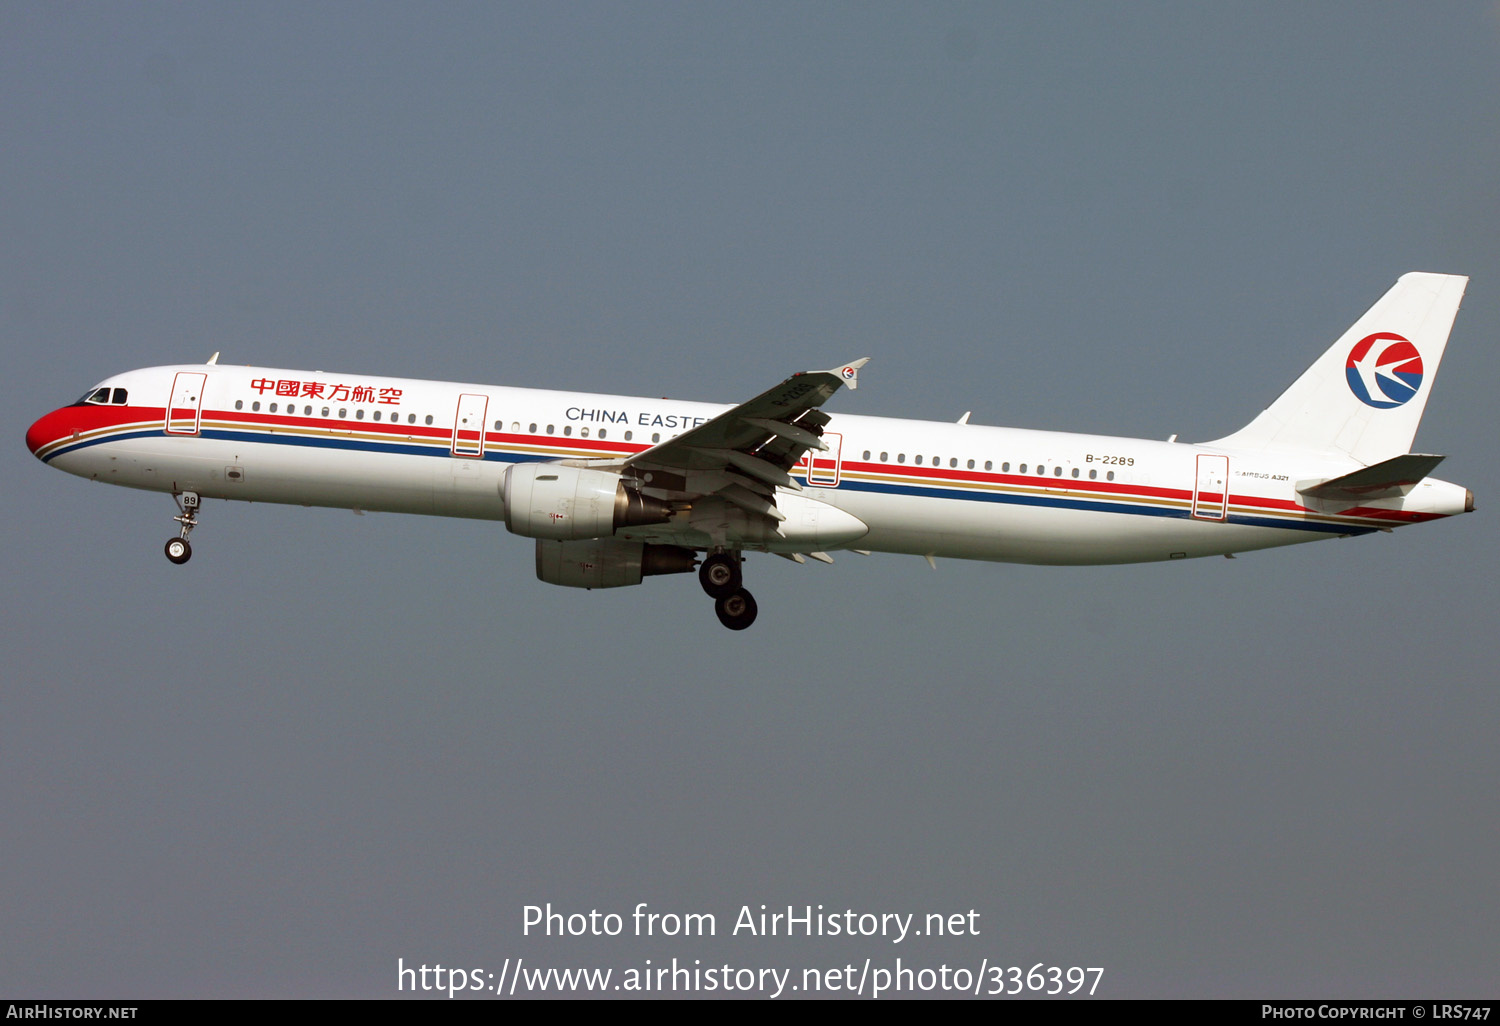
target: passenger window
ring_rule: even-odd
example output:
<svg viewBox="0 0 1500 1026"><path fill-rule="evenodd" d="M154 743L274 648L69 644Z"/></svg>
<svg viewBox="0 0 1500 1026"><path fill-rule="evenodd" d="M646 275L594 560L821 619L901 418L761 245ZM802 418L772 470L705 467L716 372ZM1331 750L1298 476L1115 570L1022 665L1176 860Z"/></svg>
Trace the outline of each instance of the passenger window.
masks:
<svg viewBox="0 0 1500 1026"><path fill-rule="evenodd" d="M425 415L425 424L429 426L433 424L433 415Z"/></svg>
<svg viewBox="0 0 1500 1026"><path fill-rule="evenodd" d="M920 455L916 455L914 458L914 463L917 465L921 465L923 461L923 457Z"/></svg>
<svg viewBox="0 0 1500 1026"><path fill-rule="evenodd" d="M607 429L601 428L598 433L598 438L602 440L607 438Z"/></svg>
<svg viewBox="0 0 1500 1026"><path fill-rule="evenodd" d="M984 464L984 470L988 471L992 470L992 461L987 460Z"/></svg>
<svg viewBox="0 0 1500 1026"><path fill-rule="evenodd" d="M252 404L252 411L259 412L261 405L260 401L254 401Z"/></svg>
<svg viewBox="0 0 1500 1026"><path fill-rule="evenodd" d="M355 419L361 420L364 418L365 410L361 408L356 410Z"/></svg>
<svg viewBox="0 0 1500 1026"><path fill-rule="evenodd" d="M503 427L503 422L497 419L494 423L493 428L494 431L498 432L502 431Z"/></svg>
<svg viewBox="0 0 1500 1026"><path fill-rule="evenodd" d="M312 416L313 408L309 405L304 407L304 416ZM396 417L393 415L393 421Z"/></svg>
<svg viewBox="0 0 1500 1026"><path fill-rule="evenodd" d="M565 436L572 436L572 425L566 425L563 432Z"/></svg>
<svg viewBox="0 0 1500 1026"><path fill-rule="evenodd" d="M967 469L973 470L975 467L975 461L971 459L967 461Z"/></svg>
<svg viewBox="0 0 1500 1026"><path fill-rule="evenodd" d="M1064 469L1060 466L1054 467L1054 477L1061 477Z"/></svg>
<svg viewBox="0 0 1500 1026"><path fill-rule="evenodd" d="M550 435L554 434L554 425L550 424L546 426L546 434Z"/></svg>
<svg viewBox="0 0 1500 1026"><path fill-rule="evenodd" d="M653 433L652 438L652 443L658 443L660 440L660 433Z"/></svg>
<svg viewBox="0 0 1500 1026"><path fill-rule="evenodd" d="M373 414L373 419L378 422L382 419L382 411L376 410Z"/></svg>
<svg viewBox="0 0 1500 1026"><path fill-rule="evenodd" d="M1107 480L1113 481L1115 477L1115 474L1112 470L1107 473Z"/></svg>
<svg viewBox="0 0 1500 1026"><path fill-rule="evenodd" d="M243 410L243 400L236 400L234 406L235 410Z"/></svg>
<svg viewBox="0 0 1500 1026"><path fill-rule="evenodd" d="M624 439L627 441L631 441L633 438L633 431L629 430L625 431Z"/></svg>
<svg viewBox="0 0 1500 1026"><path fill-rule="evenodd" d="M1027 464L1021 464L1018 469L1021 474L1025 474L1027 472L1028 466Z"/></svg>
<svg viewBox="0 0 1500 1026"><path fill-rule="evenodd" d="M273 402L269 405L268 410L271 413L276 413L278 410L278 404Z"/></svg>
<svg viewBox="0 0 1500 1026"><path fill-rule="evenodd" d="M950 458L949 464L950 468L957 468L958 464L957 458Z"/></svg>
<svg viewBox="0 0 1500 1026"><path fill-rule="evenodd" d="M1089 472L1089 478L1092 480L1097 478L1097 470L1091 469Z"/></svg>
<svg viewBox="0 0 1500 1026"><path fill-rule="evenodd" d="M898 463L904 464L907 456L903 453L898 453L897 460Z"/></svg>
<svg viewBox="0 0 1500 1026"><path fill-rule="evenodd" d="M321 416L325 418L330 415L330 408L324 407L321 411Z"/></svg>
<svg viewBox="0 0 1500 1026"><path fill-rule="evenodd" d="M1079 468L1072 468L1071 476L1076 479L1080 477L1080 472Z"/></svg>
<svg viewBox="0 0 1500 1026"><path fill-rule="evenodd" d="M338 412L338 416L341 420L347 418L347 408L341 408Z"/></svg>
<svg viewBox="0 0 1500 1026"><path fill-rule="evenodd" d="M867 461L871 458L871 451L865 450L862 458Z"/></svg>
<svg viewBox="0 0 1500 1026"><path fill-rule="evenodd" d="M1010 465L1008 461L1002 463L1001 468L1002 472L1010 472Z"/></svg>
<svg viewBox="0 0 1500 1026"><path fill-rule="evenodd" d="M1036 473L1040 476L1044 476L1046 472L1044 466L1038 465L1036 469Z"/></svg>
<svg viewBox="0 0 1500 1026"><path fill-rule="evenodd" d="M589 435L589 428L586 426L580 428L580 437L587 438Z"/></svg>
<svg viewBox="0 0 1500 1026"><path fill-rule="evenodd" d="M881 462L888 462L888 452L882 451L879 458Z"/></svg>
<svg viewBox="0 0 1500 1026"><path fill-rule="evenodd" d="M538 431L538 427L536 423L531 423L529 426L529 433L534 434Z"/></svg>

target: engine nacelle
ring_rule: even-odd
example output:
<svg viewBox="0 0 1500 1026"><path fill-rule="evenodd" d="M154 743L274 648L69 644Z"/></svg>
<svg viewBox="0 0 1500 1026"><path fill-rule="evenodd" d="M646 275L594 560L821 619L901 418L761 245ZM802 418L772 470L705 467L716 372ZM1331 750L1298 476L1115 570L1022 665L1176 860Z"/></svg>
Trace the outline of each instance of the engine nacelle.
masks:
<svg viewBox="0 0 1500 1026"><path fill-rule="evenodd" d="M503 489L506 525L510 531L527 537L562 540L607 538L623 527L665 523L673 516L668 503L626 488L620 476L612 472L548 463L513 464L506 470Z"/></svg>
<svg viewBox="0 0 1500 1026"><path fill-rule="evenodd" d="M536 572L539 579L550 584L591 589L638 585L645 576L690 572L694 569L695 557L693 550L667 545L655 545L603 538L577 541L537 540L536 545Z"/></svg>

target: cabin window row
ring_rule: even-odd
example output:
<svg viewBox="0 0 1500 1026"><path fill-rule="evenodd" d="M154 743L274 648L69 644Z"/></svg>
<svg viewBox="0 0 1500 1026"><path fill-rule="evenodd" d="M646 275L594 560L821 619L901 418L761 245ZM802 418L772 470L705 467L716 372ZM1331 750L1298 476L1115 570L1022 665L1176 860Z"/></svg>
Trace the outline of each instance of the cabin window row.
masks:
<svg viewBox="0 0 1500 1026"><path fill-rule="evenodd" d="M526 433L534 434L543 433L550 435L556 434L556 426L552 424L540 425L534 422L528 425ZM601 440L608 440L608 429L600 427L592 437ZM580 438L591 438L591 430L589 426L580 426L578 434ZM562 436L569 437L573 436L573 425L565 425L562 430ZM634 435L633 430L624 430L623 441L633 441ZM511 422L511 433L521 433L521 426L519 422ZM658 431L651 435L651 443L660 443L661 435ZM498 432L504 429L503 422L497 419L494 423L494 430Z"/></svg>
<svg viewBox="0 0 1500 1026"><path fill-rule="evenodd" d="M288 415L297 415L297 406L293 403L286 403L283 410L278 402L270 402L265 410L270 413L282 412ZM329 407L320 407L319 416L326 418L334 415L334 411ZM365 420L366 410L355 408L353 420ZM349 408L338 408L335 415L341 419L347 419L349 415ZM389 423L400 423L401 417L399 412L391 411L389 415ZM260 412L262 408L261 401L251 401L250 412ZM314 416L314 407L306 404L301 411L304 416ZM418 414L409 413L406 418L407 424L417 424ZM371 416L372 421L382 421L384 411L376 410ZM434 421L433 415L425 415L423 423L431 426ZM244 410L244 400L235 400L235 410Z"/></svg>
<svg viewBox="0 0 1500 1026"><path fill-rule="evenodd" d="M278 402L270 402L266 408L266 412L273 413L283 412L289 415L296 415L297 408L295 403L286 403L283 410ZM250 403L250 412L261 412L263 403L257 400ZM608 429L600 428L594 437L604 441L608 438ZM357 408L354 412L354 420L365 420L366 410ZM590 427L584 426L579 429L579 438L590 438ZM400 413L392 411L389 416L389 423L400 423ZM573 434L573 425L564 425L562 435L570 438ZM548 423L544 428L545 435L556 434L556 426ZM332 408L321 407L320 416L326 418L333 415ZM373 421L380 422L383 418L383 411L377 410L370 416ZM504 430L504 421L494 420L493 430L499 432ZM314 416L314 406L303 406L303 416ZM530 434L539 434L539 423L530 423L528 429ZM338 408L336 416L343 419L348 417L348 408ZM416 425L418 414L407 414L406 423ZM633 441L633 430L626 430L623 435L624 441ZM434 424L434 416L429 414L424 417L423 424L430 425ZM661 439L659 431L651 434L651 443L659 443ZM510 429L515 433L521 433L520 422L513 422ZM245 409L244 400L235 400L235 410ZM123 403L124 390L116 389L120 396ZM100 402L91 397L88 401ZM108 393L107 388L99 392Z"/></svg>
<svg viewBox="0 0 1500 1026"><path fill-rule="evenodd" d="M1039 476L1048 476L1048 467L1042 463L1034 466L1034 475ZM1051 477L1064 477L1064 467L1060 465L1052 465ZM926 464L935 467L942 467L942 457L932 456ZM904 465L907 461L907 453L896 453L894 462ZM890 452L882 451L878 453L878 462L890 462ZM924 466L924 455L917 454L912 457L913 465ZM1000 464L1000 473L1011 473L1011 463L1007 461ZM959 467L959 458L948 458L948 467L955 470ZM1074 479L1081 479L1081 468L1073 467L1069 475ZM994 468L994 462L986 459L983 463L983 470L991 472ZM1028 474L1030 465L1021 463L1016 471L1020 474ZM1099 478L1098 469L1089 469L1088 478L1093 481ZM966 462L966 469L972 470L976 469L976 460L969 458ZM1115 471L1106 471L1105 480L1112 482L1115 478ZM862 457L866 461L870 461L873 454L871 450L865 450Z"/></svg>

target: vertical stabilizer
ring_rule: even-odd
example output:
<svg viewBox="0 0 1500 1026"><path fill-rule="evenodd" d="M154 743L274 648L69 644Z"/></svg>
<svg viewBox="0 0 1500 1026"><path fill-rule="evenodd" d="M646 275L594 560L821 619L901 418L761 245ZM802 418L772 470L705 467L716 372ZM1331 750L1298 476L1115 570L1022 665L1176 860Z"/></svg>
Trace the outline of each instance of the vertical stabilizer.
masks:
<svg viewBox="0 0 1500 1026"><path fill-rule="evenodd" d="M1230 448L1307 452L1350 457L1367 466L1409 452L1468 280L1465 276L1413 272L1403 275L1393 287L1268 408L1242 430L1208 444Z"/></svg>

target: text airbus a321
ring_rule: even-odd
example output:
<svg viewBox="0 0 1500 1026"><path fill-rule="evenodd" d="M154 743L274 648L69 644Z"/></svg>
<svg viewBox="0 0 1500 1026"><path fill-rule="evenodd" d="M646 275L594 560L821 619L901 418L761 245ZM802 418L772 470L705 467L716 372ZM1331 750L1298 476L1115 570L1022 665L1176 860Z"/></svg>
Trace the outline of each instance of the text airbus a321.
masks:
<svg viewBox="0 0 1500 1026"><path fill-rule="evenodd" d="M84 478L170 494L178 502L180 532L165 545L168 560L185 564L203 499L245 500L498 520L535 543L537 577L548 583L588 589L636 585L647 576L696 571L724 626L739 630L752 624L758 608L743 583L744 552L831 562L835 549L1041 564L1112 564L1223 555L1317 539L1368 533L1473 511L1472 493L1429 476L1443 457L1409 452L1468 279L1458 275L1406 274L1265 411L1233 435L1198 444L980 426L859 416L822 409L842 386L856 387L863 359L791 377L738 406L380 377L209 364L155 367L112 376L30 426L26 444L44 463Z"/></svg>

